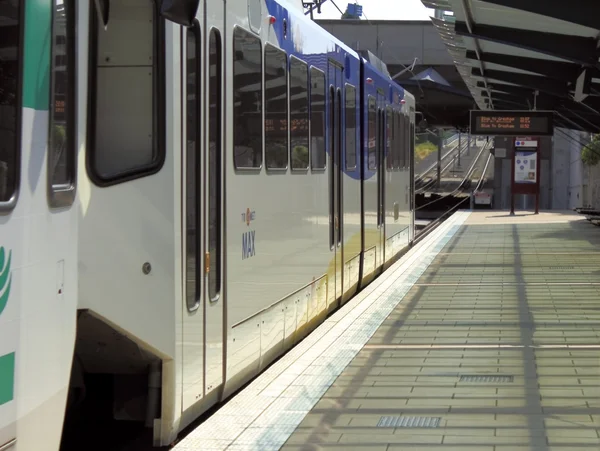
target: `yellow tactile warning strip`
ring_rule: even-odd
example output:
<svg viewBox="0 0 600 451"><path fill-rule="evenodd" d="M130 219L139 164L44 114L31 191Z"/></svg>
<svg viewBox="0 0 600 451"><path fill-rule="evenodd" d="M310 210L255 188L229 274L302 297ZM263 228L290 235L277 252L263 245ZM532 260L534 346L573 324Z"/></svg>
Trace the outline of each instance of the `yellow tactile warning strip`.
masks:
<svg viewBox="0 0 600 451"><path fill-rule="evenodd" d="M297 427L284 445L285 450L377 450L544 451L600 449L600 229L569 213L516 214L485 211L471 214L387 318ZM406 427L408 423L418 424L428 427Z"/></svg>

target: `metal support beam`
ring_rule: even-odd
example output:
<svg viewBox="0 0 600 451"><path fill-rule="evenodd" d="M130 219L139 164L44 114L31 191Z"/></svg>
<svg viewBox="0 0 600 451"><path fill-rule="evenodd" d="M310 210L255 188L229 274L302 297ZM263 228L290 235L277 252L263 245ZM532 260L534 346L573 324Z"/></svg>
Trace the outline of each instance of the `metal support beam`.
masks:
<svg viewBox="0 0 600 451"><path fill-rule="evenodd" d="M554 61L538 58L531 58L504 54L490 53L481 53L479 57L482 61L536 73L556 80L567 82L573 82L579 74L581 69L580 65L564 62ZM477 60L477 54L469 49L466 53L466 57L473 60ZM600 70L597 70L598 75L600 78Z"/></svg>
<svg viewBox="0 0 600 451"><path fill-rule="evenodd" d="M531 88L533 90L537 90L545 92L558 97L568 97L568 87L567 83L550 80L545 77L532 75L508 72L496 70L486 70L485 76L489 79L493 79ZM480 77L483 76L477 68L472 68L472 75Z"/></svg>
<svg viewBox="0 0 600 451"><path fill-rule="evenodd" d="M529 109L528 99L520 97L513 96L509 94L504 94L493 92L492 95L494 101L498 101L506 103L520 106L525 109Z"/></svg>
<svg viewBox="0 0 600 451"><path fill-rule="evenodd" d="M529 50L552 56L559 57L578 64L593 67L598 64L598 54L596 39L552 33L481 24L473 25L470 30L465 22L457 21L454 26L456 34L476 39L480 39Z"/></svg>
<svg viewBox="0 0 600 451"><path fill-rule="evenodd" d="M475 24L473 20L473 16L471 10L469 2L466 0L461 0L462 8L466 21L464 24L469 33L473 34ZM479 45L477 39L474 39L475 43L475 51L478 57L479 68L483 74L485 69L483 61L479 57L482 52ZM488 88L488 98L493 108L493 103ZM488 83L484 76L484 83Z"/></svg>

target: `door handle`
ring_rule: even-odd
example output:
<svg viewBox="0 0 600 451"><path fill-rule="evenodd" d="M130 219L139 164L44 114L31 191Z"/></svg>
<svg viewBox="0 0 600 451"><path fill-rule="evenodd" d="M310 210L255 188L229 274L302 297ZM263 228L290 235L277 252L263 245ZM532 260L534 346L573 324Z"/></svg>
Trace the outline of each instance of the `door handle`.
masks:
<svg viewBox="0 0 600 451"><path fill-rule="evenodd" d="M208 274L210 271L210 252L205 252L204 264L205 266L205 274Z"/></svg>
<svg viewBox="0 0 600 451"><path fill-rule="evenodd" d="M334 224L335 230L338 230L339 228L339 223L338 218L336 215L334 219Z"/></svg>

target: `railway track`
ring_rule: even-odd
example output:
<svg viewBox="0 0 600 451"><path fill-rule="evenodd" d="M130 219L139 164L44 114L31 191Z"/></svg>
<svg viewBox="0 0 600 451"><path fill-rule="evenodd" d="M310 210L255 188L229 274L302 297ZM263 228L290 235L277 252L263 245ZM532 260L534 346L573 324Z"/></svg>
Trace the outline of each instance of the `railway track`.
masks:
<svg viewBox="0 0 600 451"><path fill-rule="evenodd" d="M434 185L437 180L437 161L415 178L416 194L426 192L430 187ZM468 143L464 143L459 150L458 145L451 150L442 155L441 160L442 167L440 173L441 176L445 175L456 162L459 153L459 151L462 159L468 149Z"/></svg>
<svg viewBox="0 0 600 451"><path fill-rule="evenodd" d="M430 168L427 173L424 173L420 185L415 181L416 188L414 193L418 194L442 192L447 193L450 188L460 182L460 184L464 183L465 178L470 175L472 163L480 157L476 147L469 148L466 142L460 150L460 161L456 150L452 155L446 154L447 158L442 161L442 167L440 171L441 182L436 187L437 181L437 164ZM467 173L462 169L467 167ZM455 175L460 172L460 177Z"/></svg>
<svg viewBox="0 0 600 451"><path fill-rule="evenodd" d="M480 177L477 187L481 186L486 181L486 175L490 179L489 175L490 167L493 174L493 155L491 155L489 143L485 143L477 154L476 157L458 186L450 193L429 202L421 206L417 210L422 209L444 199L454 196L465 189L464 186L467 181L471 181L475 171L478 162L485 161L484 167L482 171L485 177ZM434 230L446 219L462 206L468 205L469 199L468 195L461 198L457 198L455 202L435 219L429 222L425 227L418 231L413 241L413 245L425 238L429 234Z"/></svg>

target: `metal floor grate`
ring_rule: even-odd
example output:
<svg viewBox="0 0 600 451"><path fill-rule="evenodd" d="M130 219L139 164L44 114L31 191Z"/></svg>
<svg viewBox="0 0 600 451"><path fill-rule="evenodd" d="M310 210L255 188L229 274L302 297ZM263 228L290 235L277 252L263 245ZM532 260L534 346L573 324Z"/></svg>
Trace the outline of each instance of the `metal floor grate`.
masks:
<svg viewBox="0 0 600 451"><path fill-rule="evenodd" d="M377 427L392 427L415 428L438 428L441 421L441 417L432 417L410 416L382 416L377 425Z"/></svg>
<svg viewBox="0 0 600 451"><path fill-rule="evenodd" d="M471 382L494 383L499 383L514 382L514 376L510 375L462 375L460 378L460 382Z"/></svg>

